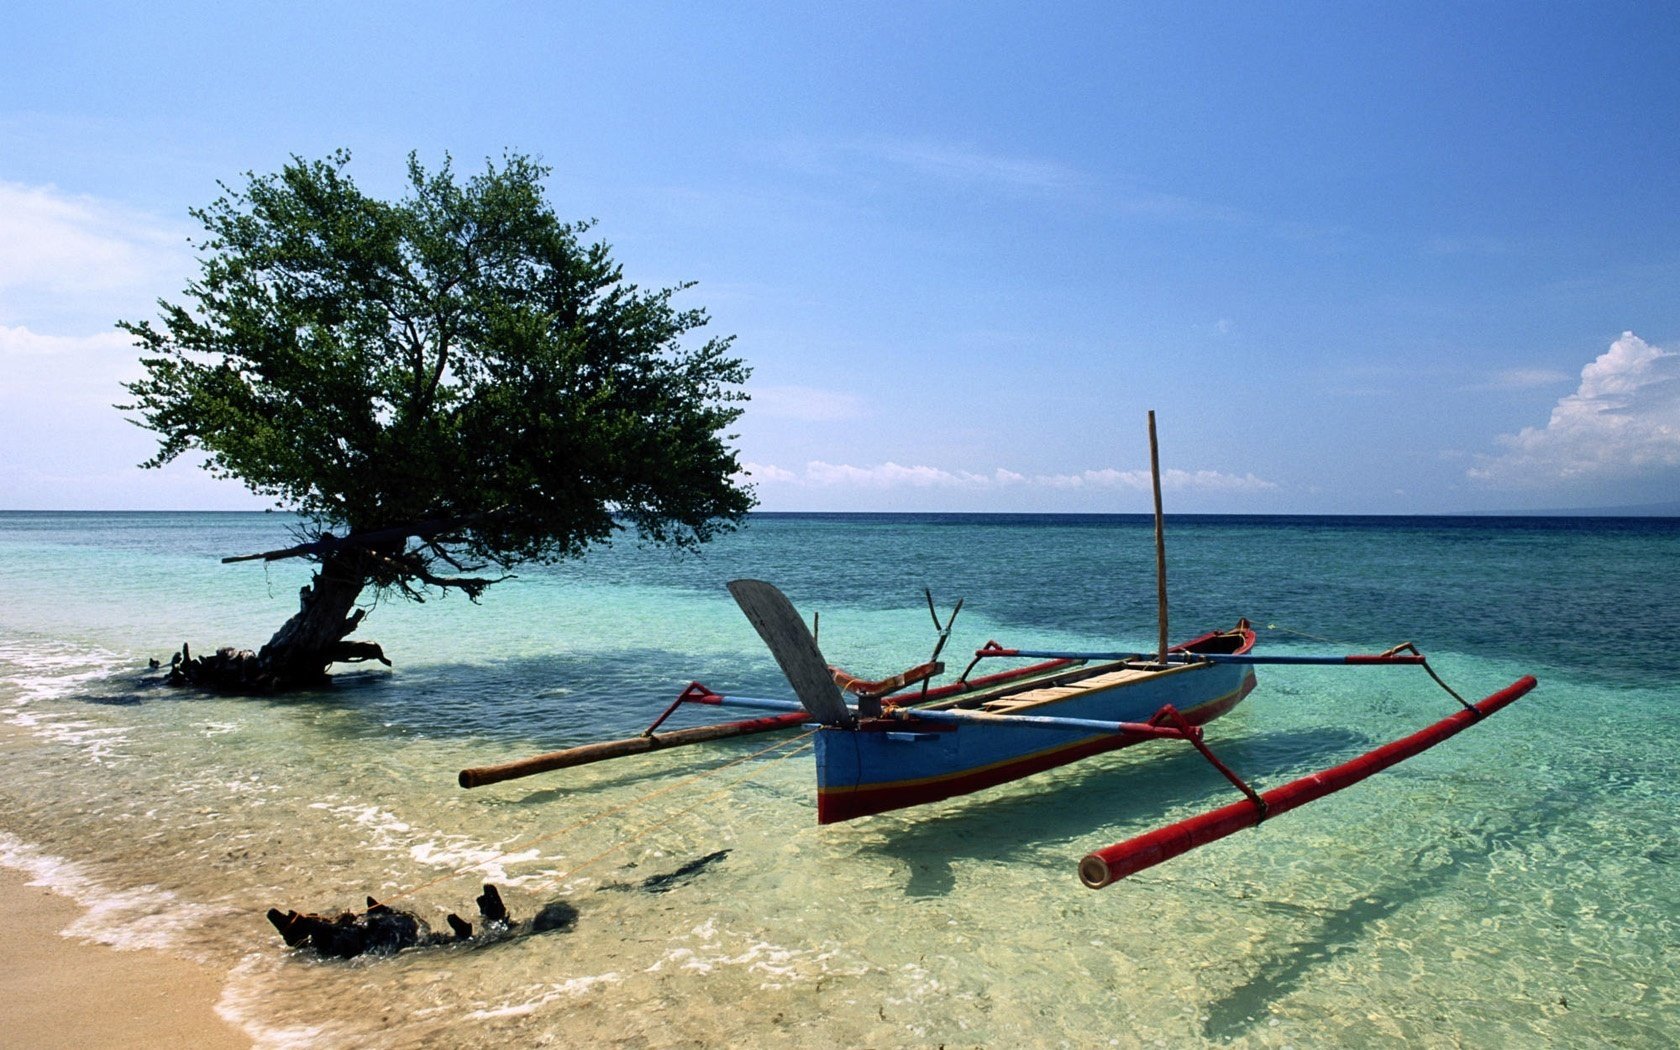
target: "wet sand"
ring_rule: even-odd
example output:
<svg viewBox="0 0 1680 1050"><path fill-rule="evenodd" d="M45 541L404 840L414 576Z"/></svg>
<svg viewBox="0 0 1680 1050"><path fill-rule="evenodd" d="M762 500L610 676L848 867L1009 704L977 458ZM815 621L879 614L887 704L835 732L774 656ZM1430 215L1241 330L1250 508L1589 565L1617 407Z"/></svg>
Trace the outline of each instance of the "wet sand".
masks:
<svg viewBox="0 0 1680 1050"><path fill-rule="evenodd" d="M155 950L118 950L60 933L85 912L76 902L29 883L26 873L0 867L0 997L0 1030L7 1045L48 1050L71 1047L80 1050L189 1047L216 1050L251 1047L251 1042L215 1012L224 977L208 967Z"/></svg>

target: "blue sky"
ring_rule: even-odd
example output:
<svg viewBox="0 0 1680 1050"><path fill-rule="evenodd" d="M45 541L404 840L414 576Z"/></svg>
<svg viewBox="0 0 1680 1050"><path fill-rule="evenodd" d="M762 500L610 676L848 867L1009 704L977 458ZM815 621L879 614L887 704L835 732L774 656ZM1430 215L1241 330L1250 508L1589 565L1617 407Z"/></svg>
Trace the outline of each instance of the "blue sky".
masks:
<svg viewBox="0 0 1680 1050"><path fill-rule="evenodd" d="M406 153L470 168L511 148L552 165L551 198L563 216L594 217L631 278L647 286L697 280L687 295L755 368L739 443L765 509L1146 511L1146 409L1159 412L1169 512L1433 513L1680 501L1680 11L1666 4L460 4L8 4L0 23L0 508L240 508L260 503L186 465L139 471L154 443L112 409L136 354L111 323L150 316L193 275L188 209L217 197L217 183L347 147L364 190L398 193Z"/></svg>

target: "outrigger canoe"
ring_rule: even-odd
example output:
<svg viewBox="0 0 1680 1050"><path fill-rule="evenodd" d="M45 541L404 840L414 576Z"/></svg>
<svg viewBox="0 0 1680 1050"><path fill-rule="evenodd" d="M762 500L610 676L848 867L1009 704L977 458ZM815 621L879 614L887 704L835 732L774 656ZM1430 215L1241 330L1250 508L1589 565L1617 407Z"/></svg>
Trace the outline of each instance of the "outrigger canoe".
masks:
<svg viewBox="0 0 1680 1050"><path fill-rule="evenodd" d="M1238 802L1090 853L1079 863L1080 880L1095 889L1346 787L1433 746L1526 694L1537 682L1528 675L1475 704L1466 701L1440 681L1416 647L1407 642L1380 653L1321 656L1255 655L1255 632L1246 620L1168 648L1165 654L1023 650L986 642L957 681L934 688L926 684L944 668L936 659L881 681L867 682L827 664L794 606L772 584L736 579L728 587L777 660L797 699L725 695L693 682L643 735L460 772L460 784L472 787L627 755L728 737L814 726L819 823L835 823L965 795L1134 744L1174 739L1191 744L1244 795ZM1256 688L1256 665L1312 664L1352 667L1421 666L1460 704L1460 710L1418 732L1331 768L1262 792L1251 787L1216 756L1203 739L1203 726L1233 708ZM658 733L659 725L684 703L775 712L758 718ZM1031 665L971 679L970 673L985 659L1033 659Z"/></svg>
<svg viewBox="0 0 1680 1050"><path fill-rule="evenodd" d="M881 681L865 681L826 663L814 635L786 597L768 582L744 579L729 582L729 590L782 669L796 699L725 695L693 682L642 735L460 772L460 785L474 787L545 771L686 744L814 724L819 823L836 823L972 793L1148 740L1180 740L1194 747L1245 796L1237 802L1089 853L1079 864L1080 881L1095 889L1346 787L1440 743L1531 691L1537 680L1527 675L1474 704L1447 687L1411 642L1374 654L1307 656L1255 654L1255 633L1246 620L1171 647L1167 643L1165 564L1154 419L1150 412L1151 461L1155 480L1159 645L1153 654L1009 649L989 641L955 682L934 688L929 683L945 669L938 659L956 615L943 622L933 612L938 638L930 661ZM1310 664L1352 667L1421 666L1461 707L1448 717L1341 764L1261 792L1216 757L1203 738L1203 726L1233 708L1256 688L1256 664ZM689 702L775 712L761 717L658 734L659 726L678 708ZM1034 659L1037 663L977 678L969 677L983 659Z"/></svg>
<svg viewBox="0 0 1680 1050"><path fill-rule="evenodd" d="M844 703L832 680L838 677L816 651L814 639L797 637L804 624L780 590L760 580L735 580L728 587L782 665L805 710L816 712L821 725L815 739L819 823L827 824L942 800L992 787L1079 760L1203 724L1233 709L1257 684L1252 666L1202 658L1248 654L1256 636L1245 619L1229 630L1208 633L1170 649L1167 665L1152 665L1142 654L1106 654L1110 659L1089 663L1086 654L1043 654L1055 658L1080 660L1080 666L904 707L883 696L871 704L865 693L855 709ZM993 643L976 652L976 659L1022 655ZM1172 721L1169 728L1139 725L1159 716ZM717 702L746 706L752 702L719 697Z"/></svg>

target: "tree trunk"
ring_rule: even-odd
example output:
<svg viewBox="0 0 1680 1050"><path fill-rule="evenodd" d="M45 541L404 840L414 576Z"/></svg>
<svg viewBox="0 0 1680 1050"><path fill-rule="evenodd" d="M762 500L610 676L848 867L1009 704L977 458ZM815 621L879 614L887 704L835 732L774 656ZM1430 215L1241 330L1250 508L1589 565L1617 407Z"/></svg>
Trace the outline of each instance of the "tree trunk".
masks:
<svg viewBox="0 0 1680 1050"><path fill-rule="evenodd" d="M325 556L311 583L300 590L300 607L259 652L224 647L206 658L194 658L186 644L171 662L167 682L235 693L263 693L321 686L329 682L327 671L334 662L357 662L373 659L390 666L378 643L346 641L365 616L365 610L355 610L355 603L370 577L367 571L377 556L361 550L342 550Z"/></svg>
<svg viewBox="0 0 1680 1050"><path fill-rule="evenodd" d="M376 658L389 665L374 643L348 643L343 640L358 627L364 613L352 610L366 582L357 552L342 552L326 556L310 585L300 589L300 609L273 636L256 656L261 673L269 677L277 689L323 684L329 667L334 661Z"/></svg>

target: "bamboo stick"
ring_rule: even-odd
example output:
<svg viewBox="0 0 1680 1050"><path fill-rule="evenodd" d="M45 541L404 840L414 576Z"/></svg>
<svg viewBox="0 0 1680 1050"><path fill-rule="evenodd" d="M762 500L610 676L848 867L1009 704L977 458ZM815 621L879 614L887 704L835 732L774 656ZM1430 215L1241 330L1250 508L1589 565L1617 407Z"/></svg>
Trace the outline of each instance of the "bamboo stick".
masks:
<svg viewBox="0 0 1680 1050"><path fill-rule="evenodd" d="M1155 413L1151 409L1148 413L1148 425L1153 489L1158 603L1159 647L1159 663L1166 664L1169 652L1166 566L1163 510Z"/></svg>
<svg viewBox="0 0 1680 1050"><path fill-rule="evenodd" d="M461 788L472 788L609 759L691 744L796 727L812 719L805 710L787 714L677 730L655 735L646 735L588 744L492 766L463 769L457 776Z"/></svg>

